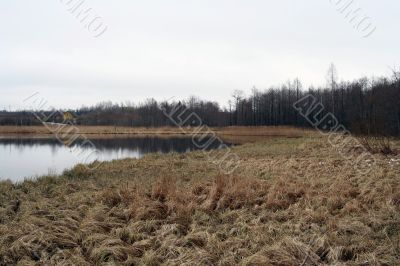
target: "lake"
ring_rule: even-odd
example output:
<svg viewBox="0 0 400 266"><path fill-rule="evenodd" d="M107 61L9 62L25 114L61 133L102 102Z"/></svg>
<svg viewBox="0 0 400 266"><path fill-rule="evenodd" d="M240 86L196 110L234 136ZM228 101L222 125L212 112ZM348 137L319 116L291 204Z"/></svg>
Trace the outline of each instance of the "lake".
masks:
<svg viewBox="0 0 400 266"><path fill-rule="evenodd" d="M82 143L77 141L72 145L68 147L56 139L22 138L0 138L0 180L10 180L14 182L18 182L28 178L33 178L44 175L53 175L60 174L66 169L68 169L79 163L89 163L95 161L108 161L116 159L131 158L140 158L149 153L168 153L172 152L183 153L199 149L195 144L190 137L130 137L120 138L90 139L91 143ZM214 142L207 146L207 150L218 148L220 143ZM204 139L201 143L206 143L209 139Z"/></svg>

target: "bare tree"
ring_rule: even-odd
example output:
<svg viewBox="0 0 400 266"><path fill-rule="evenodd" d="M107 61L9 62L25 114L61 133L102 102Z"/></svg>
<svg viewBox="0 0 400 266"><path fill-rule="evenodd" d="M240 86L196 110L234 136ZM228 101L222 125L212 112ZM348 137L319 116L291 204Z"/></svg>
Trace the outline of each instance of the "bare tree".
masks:
<svg viewBox="0 0 400 266"><path fill-rule="evenodd" d="M233 99L234 97L235 107L235 120L236 124L241 124L241 120L243 111L243 108L241 108L243 104L242 101L244 97L244 92L241 90L235 90L232 95Z"/></svg>
<svg viewBox="0 0 400 266"><path fill-rule="evenodd" d="M335 91L337 87L338 79L338 75L337 70L334 64L332 63L331 63L328 69L326 77L328 86L329 87L331 91L332 107L332 113L335 114Z"/></svg>

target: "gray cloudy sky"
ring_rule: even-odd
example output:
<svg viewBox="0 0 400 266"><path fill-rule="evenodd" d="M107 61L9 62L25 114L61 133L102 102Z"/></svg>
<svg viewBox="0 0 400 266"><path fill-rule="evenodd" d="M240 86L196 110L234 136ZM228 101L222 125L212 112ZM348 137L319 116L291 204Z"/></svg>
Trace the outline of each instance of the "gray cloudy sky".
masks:
<svg viewBox="0 0 400 266"><path fill-rule="evenodd" d="M86 0L82 6L91 7L90 15L98 14L108 29L98 39L68 11L67 0L13 0L0 3L0 109L7 108L15 109L25 107L22 100L37 91L52 105L58 107L77 107L107 100L119 102L131 101L138 102L150 97L162 100L172 97L180 98L195 95L225 104L234 89L242 89L249 92L254 85L261 90L299 76L305 85L323 85L329 62L335 62L341 79L354 79L365 75L371 76L390 75L389 67L400 66L400 38L396 28L400 23L400 2L393 0L355 0L349 10L361 8L357 13L371 17L357 30L353 26L357 24L335 9L351 0L195 0L150 0L142 1L122 0L118 1ZM363 38L362 28L368 26L367 22L377 29L369 38Z"/></svg>

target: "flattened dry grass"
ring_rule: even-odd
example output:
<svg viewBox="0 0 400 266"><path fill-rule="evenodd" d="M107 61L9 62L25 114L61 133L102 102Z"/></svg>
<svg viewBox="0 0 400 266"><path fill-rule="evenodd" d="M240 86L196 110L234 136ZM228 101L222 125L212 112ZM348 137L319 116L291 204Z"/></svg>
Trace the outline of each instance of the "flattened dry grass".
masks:
<svg viewBox="0 0 400 266"><path fill-rule="evenodd" d="M207 156L200 151L187 154L149 155L139 160L127 159L106 163L92 173L79 166L58 177L46 177L18 184L0 182L0 265L114 265L368 265L398 265L400 252L400 157L377 155L377 163L368 174L360 175L355 168L332 149L323 138L276 138L233 148L243 160L233 175L221 175L216 165L207 161Z"/></svg>

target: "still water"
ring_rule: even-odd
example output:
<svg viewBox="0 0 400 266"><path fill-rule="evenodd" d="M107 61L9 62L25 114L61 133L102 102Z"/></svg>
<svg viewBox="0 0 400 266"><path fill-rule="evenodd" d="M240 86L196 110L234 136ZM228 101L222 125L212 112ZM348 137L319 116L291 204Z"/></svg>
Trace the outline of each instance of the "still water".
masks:
<svg viewBox="0 0 400 266"><path fill-rule="evenodd" d="M168 138L156 137L131 137L129 138L99 139L91 139L92 145L85 143L77 143L68 147L64 145L55 139L29 139L7 138L0 138L0 180L9 180L16 182L29 178L50 174L60 174L66 169L70 168L79 163L89 163L95 160L102 161L108 161L116 159L129 158L140 158L149 153L166 153L175 152L182 153L198 149L191 138L173 137ZM217 142L213 143L207 149L214 149L220 147Z"/></svg>

